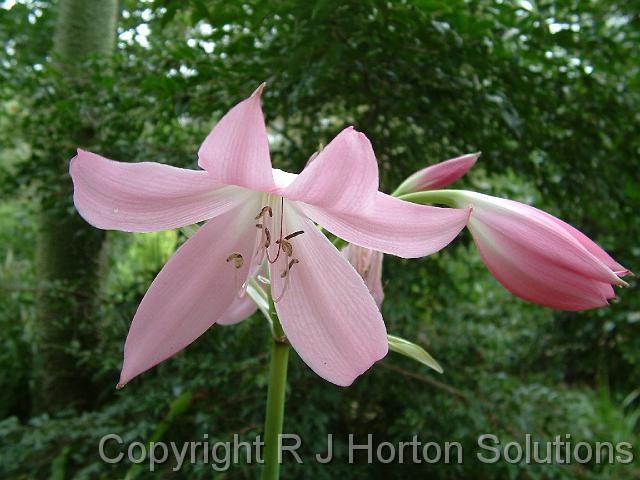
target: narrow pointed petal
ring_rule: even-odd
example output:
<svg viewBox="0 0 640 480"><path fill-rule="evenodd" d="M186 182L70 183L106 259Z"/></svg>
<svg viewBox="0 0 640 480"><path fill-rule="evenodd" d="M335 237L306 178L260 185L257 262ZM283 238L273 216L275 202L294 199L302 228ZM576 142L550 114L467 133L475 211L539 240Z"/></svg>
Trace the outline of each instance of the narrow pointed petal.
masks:
<svg viewBox="0 0 640 480"><path fill-rule="evenodd" d="M303 211L317 223L336 235L354 244L406 258L426 256L438 251L450 243L466 225L471 211L465 208L457 209L426 206L403 201L379 192L376 197L376 203L371 211L359 215L339 214L309 205L302 205Z"/></svg>
<svg viewBox="0 0 640 480"><path fill-rule="evenodd" d="M254 253L256 234L253 217L259 208L260 196L255 194L245 205L229 211L206 223L180 248L163 268L153 282L142 301L132 322L125 345L123 366L119 386L123 385L133 378L183 349L201 335L226 312L235 299L250 270L250 259ZM242 266L236 268L233 261L226 261L232 253L240 253L244 259Z"/></svg>
<svg viewBox="0 0 640 480"><path fill-rule="evenodd" d="M472 220L470 229L482 258L491 272L502 285L515 295L533 303L561 310L584 310L607 305L607 300L614 295L610 285L581 275L557 262L552 261L538 250L528 248L525 244L498 231L490 229L483 225Z"/></svg>
<svg viewBox="0 0 640 480"><path fill-rule="evenodd" d="M225 312L216 322L216 324L223 325L234 325L246 319L252 315L257 311L257 304L246 294L245 294L234 299L233 303L228 308Z"/></svg>
<svg viewBox="0 0 640 480"><path fill-rule="evenodd" d="M70 172L74 185L74 202L78 211L86 221L98 228L138 232L149 232L182 227L215 217L243 203L251 192L233 186L223 187L203 171L188 170L152 162L128 163L110 160L94 153L78 150L78 155L71 160Z"/></svg>
<svg viewBox="0 0 640 480"><path fill-rule="evenodd" d="M406 179L394 193L394 197L414 192L437 189L443 188L455 182L467 173L475 164L480 154L479 152L472 154L468 154L432 165L416 172Z"/></svg>
<svg viewBox="0 0 640 480"><path fill-rule="evenodd" d="M378 188L378 166L371 144L365 135L352 128L348 127L337 135L307 166L283 192L283 196L334 211L356 214L368 210L373 206Z"/></svg>
<svg viewBox="0 0 640 480"><path fill-rule="evenodd" d="M224 184L240 186L257 191L269 192L275 189L272 174L267 133L260 102L262 88L259 88L252 96L233 107L218 123L207 137L198 152L199 158L198 163L200 167L208 171L215 179Z"/></svg>
<svg viewBox="0 0 640 480"><path fill-rule="evenodd" d="M387 354L388 346L385 327L380 313L360 276L312 222L290 209L286 215L287 232L302 230L306 232L292 240L293 256L300 261L289 270L289 285L275 306L287 338L299 355L318 375L335 384L343 386L349 385L359 376ZM282 292L286 281L281 275L289 261L284 255L271 266L272 292L277 296Z"/></svg>

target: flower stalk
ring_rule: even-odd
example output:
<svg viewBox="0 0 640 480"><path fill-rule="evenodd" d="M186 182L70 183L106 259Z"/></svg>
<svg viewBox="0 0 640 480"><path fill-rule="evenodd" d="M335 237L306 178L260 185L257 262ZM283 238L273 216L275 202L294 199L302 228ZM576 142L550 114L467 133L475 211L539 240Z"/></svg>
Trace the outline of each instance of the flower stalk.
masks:
<svg viewBox="0 0 640 480"><path fill-rule="evenodd" d="M280 437L283 427L287 371L290 346L287 340L275 309L273 299L269 291L269 313L272 324L272 341L270 366L264 434L265 447L264 452L264 463L261 480L274 480L279 478L280 462Z"/></svg>
<svg viewBox="0 0 640 480"><path fill-rule="evenodd" d="M454 202L453 197L455 197L457 191L453 190L433 190L429 191L422 191L405 194L398 197L402 200L419 204L437 204L449 206L453 206Z"/></svg>

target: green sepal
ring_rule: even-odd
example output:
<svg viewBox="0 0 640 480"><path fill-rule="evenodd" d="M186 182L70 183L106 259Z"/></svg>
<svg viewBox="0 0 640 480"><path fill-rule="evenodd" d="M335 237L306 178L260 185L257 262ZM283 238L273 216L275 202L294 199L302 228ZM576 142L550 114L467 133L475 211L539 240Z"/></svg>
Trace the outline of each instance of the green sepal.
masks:
<svg viewBox="0 0 640 480"><path fill-rule="evenodd" d="M421 347L403 338L391 335L387 335L389 347L390 350L403 355L427 366L439 373L443 373L443 370L439 363L425 350Z"/></svg>

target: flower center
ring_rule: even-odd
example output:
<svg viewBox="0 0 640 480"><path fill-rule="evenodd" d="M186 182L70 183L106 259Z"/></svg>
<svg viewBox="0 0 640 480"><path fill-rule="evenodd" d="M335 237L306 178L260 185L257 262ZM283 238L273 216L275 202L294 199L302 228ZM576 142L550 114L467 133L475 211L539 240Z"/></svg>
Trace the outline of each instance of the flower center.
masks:
<svg viewBox="0 0 640 480"><path fill-rule="evenodd" d="M294 257L294 250L293 239L303 234L304 230L300 230L287 234L284 220L285 210L284 197L279 197L279 215L274 218L274 213L271 205L273 201L277 202L277 198L274 200L270 194L267 198L268 204L262 207L255 217L256 222L256 228L261 229L261 239L256 254L260 263L265 256L269 264L274 265L281 255L286 256L287 260L284 270L281 272L280 277L285 279L284 285L281 292L276 296L272 290L274 301L276 304L283 296L289 285L293 265L300 263L299 259ZM278 231L277 239L273 243L272 231ZM277 244L277 249L274 255L272 255L273 248L269 248Z"/></svg>

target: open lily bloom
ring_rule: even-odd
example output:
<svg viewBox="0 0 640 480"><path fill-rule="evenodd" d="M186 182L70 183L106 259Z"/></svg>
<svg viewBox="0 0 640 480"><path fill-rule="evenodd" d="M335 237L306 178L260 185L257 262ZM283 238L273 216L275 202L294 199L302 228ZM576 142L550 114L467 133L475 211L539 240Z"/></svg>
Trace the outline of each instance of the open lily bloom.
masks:
<svg viewBox="0 0 640 480"><path fill-rule="evenodd" d="M170 229L208 220L170 259L150 286L133 319L125 345L120 386L189 345L219 319L232 324L251 307L239 300L244 288L265 258L269 265L271 288L279 318L288 340L301 357L318 375L338 385L347 385L388 352L386 330L379 311L360 276L313 223L319 223L333 233L353 243L404 257L417 257L431 254L448 244L468 222L469 210L428 207L405 202L378 192L378 165L367 136L347 127L298 175L272 169L259 89L251 97L238 104L221 119L200 147L198 164L204 170L196 171L154 163L120 163L80 149L70 165L76 208L87 221L98 228L142 232Z"/></svg>
<svg viewBox="0 0 640 480"><path fill-rule="evenodd" d="M547 213L525 204L469 191L446 190L438 193L443 197L449 197L453 205L473 208L468 227L483 259L492 274L512 293L528 301L560 310L581 310L605 306L615 295L612 285L628 285L619 277L629 274L628 270L613 259L601 248L574 227Z"/></svg>
<svg viewBox="0 0 640 480"><path fill-rule="evenodd" d="M396 190L392 195L396 197L409 193L427 190L439 189L447 186L461 178L476 162L481 153L477 153L464 155L429 166L416 172L406 179ZM342 252L363 279L379 308L385 298L382 283L382 273L383 253L353 244L349 244L341 250ZM235 301L225 314L216 323L224 325L231 325L239 322L253 314L257 309L255 302L247 296L243 296Z"/></svg>

